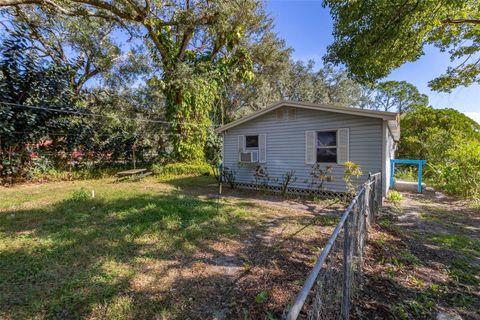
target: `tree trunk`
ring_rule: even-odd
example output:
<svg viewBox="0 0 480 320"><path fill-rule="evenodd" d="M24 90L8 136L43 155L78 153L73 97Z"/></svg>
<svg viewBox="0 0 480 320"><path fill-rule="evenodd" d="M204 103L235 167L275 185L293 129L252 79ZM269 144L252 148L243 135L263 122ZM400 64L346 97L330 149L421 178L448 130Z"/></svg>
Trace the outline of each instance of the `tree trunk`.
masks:
<svg viewBox="0 0 480 320"><path fill-rule="evenodd" d="M192 161L200 161L204 160L204 147L206 139L206 126L202 123L202 119L198 119L192 99L185 101L183 91L179 89L172 89L165 92L166 102L166 119L169 125L169 138L171 146L171 156L173 160L181 162Z"/></svg>

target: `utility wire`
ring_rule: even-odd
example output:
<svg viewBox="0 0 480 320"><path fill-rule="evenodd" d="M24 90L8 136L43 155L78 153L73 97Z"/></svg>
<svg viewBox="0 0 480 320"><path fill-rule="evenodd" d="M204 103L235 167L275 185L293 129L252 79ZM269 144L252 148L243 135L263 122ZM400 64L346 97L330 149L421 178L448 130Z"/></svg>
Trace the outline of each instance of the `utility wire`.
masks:
<svg viewBox="0 0 480 320"><path fill-rule="evenodd" d="M73 111L43 107L24 105L15 103L5 102L0 101L0 103L9 106L18 107L30 109L57 112L71 114L79 116L85 116L100 117L117 120L127 120L145 122L153 123L174 124L173 122L159 120L141 119L132 118L124 117L119 117L104 115L93 113L87 113L83 112ZM200 124L193 122L181 122L181 124L187 125L200 126Z"/></svg>
<svg viewBox="0 0 480 320"><path fill-rule="evenodd" d="M70 133L63 133L59 132L55 133L50 131L43 131L39 132L33 131L14 131L10 133L19 134L37 134L39 133L52 136L77 136L86 135L90 134L90 132L86 132Z"/></svg>

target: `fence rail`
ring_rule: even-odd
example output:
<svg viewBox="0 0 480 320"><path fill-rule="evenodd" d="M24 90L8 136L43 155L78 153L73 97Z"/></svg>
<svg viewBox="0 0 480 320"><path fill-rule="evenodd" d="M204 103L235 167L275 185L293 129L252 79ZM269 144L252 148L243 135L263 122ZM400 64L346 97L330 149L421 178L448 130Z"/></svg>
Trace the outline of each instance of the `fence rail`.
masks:
<svg viewBox="0 0 480 320"><path fill-rule="evenodd" d="M352 295L358 283L363 259L363 252L367 238L369 225L373 220L381 205L382 197L381 187L382 189L381 173L370 174L368 179L363 185L342 215L339 223L338 223L291 307L288 311L286 320L305 319L349 319Z"/></svg>

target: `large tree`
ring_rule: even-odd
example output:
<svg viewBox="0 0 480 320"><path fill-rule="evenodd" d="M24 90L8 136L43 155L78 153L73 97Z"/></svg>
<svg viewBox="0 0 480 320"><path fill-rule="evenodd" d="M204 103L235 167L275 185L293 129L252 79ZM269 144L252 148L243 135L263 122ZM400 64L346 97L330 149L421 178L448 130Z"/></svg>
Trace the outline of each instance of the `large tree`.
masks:
<svg viewBox="0 0 480 320"><path fill-rule="evenodd" d="M136 30L143 35L151 52L151 56L159 69L158 75L149 82L151 86L162 91L166 100L166 117L171 126L172 155L180 161L203 157L202 147L206 139L206 127L210 125L208 117L220 88L226 80L237 77L248 80L253 78L251 59L246 46L271 27L270 23L259 0L224 1L220 0L177 0L160 1L156 0L122 0L114 1L92 0L69 0L65 1L51 0L7 0L0 4L4 6L14 6L24 4L35 5L45 11L54 11L64 16L87 17L97 17L120 24L128 31Z"/></svg>
<svg viewBox="0 0 480 320"><path fill-rule="evenodd" d="M30 50L35 50L40 57L47 58L52 62L68 71L71 87L78 94L90 79L95 78L106 83L119 83L131 82L141 72L146 70L143 56L137 47L133 47L127 52L122 51L121 45L115 42L113 38L114 32L119 29L118 23L95 17L67 17L56 14L50 10L42 10L36 7L28 6L16 7L4 12L5 21L4 28L7 34L23 39L29 43Z"/></svg>
<svg viewBox="0 0 480 320"><path fill-rule="evenodd" d="M228 96L225 100L228 105L226 109L228 120L266 107L271 104L280 100L289 100L316 103L326 103L346 107L370 107L368 93L364 87L348 78L347 73L343 70L327 64L317 70L313 61L306 62L289 60L290 56L289 52L281 46L274 51L275 45L269 42L267 43L274 53L260 69L255 71L255 79L250 85L234 84L229 86L226 93Z"/></svg>
<svg viewBox="0 0 480 320"><path fill-rule="evenodd" d="M415 86L405 81L386 81L375 85L372 91L371 96L370 108L383 111L399 112L400 113L411 111L417 106L428 106L428 96L421 94Z"/></svg>
<svg viewBox="0 0 480 320"><path fill-rule="evenodd" d="M473 83L480 83L480 6L478 0L449 0L445 1L427 0L369 0L361 1L339 0L324 0L324 5L329 7L334 23L334 42L329 46L326 61L346 65L352 76L362 82L372 83L386 76L394 69L409 61L417 61L424 53L424 46L431 44L443 51L448 51L453 62L444 75L432 80L429 84L434 90L449 91L458 86L467 86Z"/></svg>

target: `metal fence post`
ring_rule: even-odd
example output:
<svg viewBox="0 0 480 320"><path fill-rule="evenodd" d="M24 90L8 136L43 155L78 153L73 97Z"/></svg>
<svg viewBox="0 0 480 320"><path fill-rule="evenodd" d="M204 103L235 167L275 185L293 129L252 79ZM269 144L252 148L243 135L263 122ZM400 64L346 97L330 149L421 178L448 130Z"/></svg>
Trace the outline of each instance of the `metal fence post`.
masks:
<svg viewBox="0 0 480 320"><path fill-rule="evenodd" d="M369 174L369 178L352 200L343 213L339 221L316 262L286 315L286 320L297 320L313 288L315 287L315 297L306 307L307 319L349 319L352 295L356 289L356 285L361 281L360 277L363 258L363 250L367 240L369 226L373 221L381 205L382 195L381 173Z"/></svg>
<svg viewBox="0 0 480 320"><path fill-rule="evenodd" d="M350 281L351 273L351 243L350 226L351 222L350 222L352 215L345 221L344 227L344 231L343 266L343 290L341 309L341 318L346 320L349 319L350 301L350 295L351 285ZM352 213L355 214L355 209L354 209Z"/></svg>

